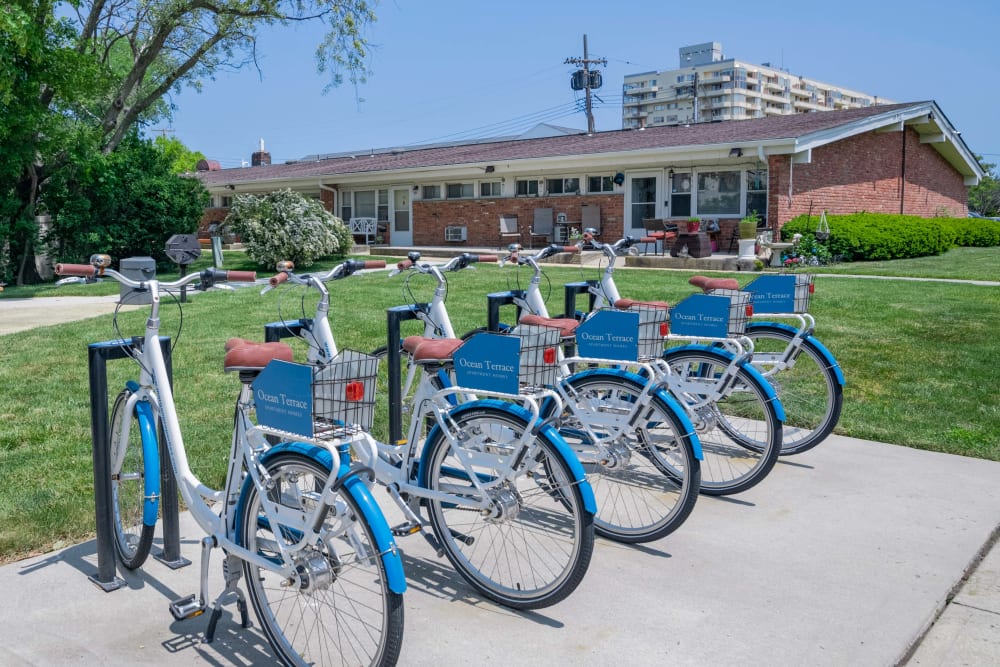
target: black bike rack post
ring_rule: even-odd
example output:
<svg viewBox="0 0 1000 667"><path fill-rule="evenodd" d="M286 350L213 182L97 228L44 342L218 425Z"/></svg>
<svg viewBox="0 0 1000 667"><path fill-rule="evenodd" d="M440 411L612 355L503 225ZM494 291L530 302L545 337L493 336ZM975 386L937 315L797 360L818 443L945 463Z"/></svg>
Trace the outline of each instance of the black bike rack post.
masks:
<svg viewBox="0 0 1000 667"><path fill-rule="evenodd" d="M312 319L302 319L298 320L273 322L265 325L265 342L279 342L282 338L295 337L300 337L303 331L311 330L312 324Z"/></svg>
<svg viewBox="0 0 1000 667"><path fill-rule="evenodd" d="M488 309L487 330L491 332L500 332L500 307L507 305L516 305L515 298L523 299L525 295L525 290L512 290L510 291L491 293L487 295ZM521 314L521 306L516 306L516 312L514 322L519 321Z"/></svg>
<svg viewBox="0 0 1000 667"><path fill-rule="evenodd" d="M129 341L119 340L93 343L88 346L88 360L91 408L92 451L95 497L95 520L98 566L98 572L88 578L108 593L125 585L124 581L116 576L113 528L113 510L111 500L111 480L107 472L110 466L110 445L108 403L107 361L130 357L129 348L136 349L143 344L140 336ZM165 443L160 430L161 461L161 511L163 518L164 559L175 555L174 561L183 561L179 556L179 534L177 489L172 467L165 455ZM170 337L160 337L159 341L171 383L172 371Z"/></svg>
<svg viewBox="0 0 1000 667"><path fill-rule="evenodd" d="M596 295L589 291L591 287L598 285L600 281L594 280L587 280L587 281L568 283L564 286L564 318L582 319L577 316L577 296L582 293L589 293L589 299L587 313L592 312L596 299Z"/></svg>
<svg viewBox="0 0 1000 667"><path fill-rule="evenodd" d="M389 442L395 444L403 442L402 407L401 341L401 324L406 321L417 319L419 313L427 310L429 304L423 303L392 307L387 309L387 358L388 368L387 372L389 427Z"/></svg>

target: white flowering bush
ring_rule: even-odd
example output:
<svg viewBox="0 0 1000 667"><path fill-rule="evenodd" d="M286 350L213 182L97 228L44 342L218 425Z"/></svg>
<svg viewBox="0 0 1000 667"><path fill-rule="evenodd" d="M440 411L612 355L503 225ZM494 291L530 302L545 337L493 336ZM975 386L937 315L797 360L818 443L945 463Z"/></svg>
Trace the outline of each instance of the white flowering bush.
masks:
<svg viewBox="0 0 1000 667"><path fill-rule="evenodd" d="M279 260L292 260L298 266L309 266L319 258L344 255L351 249L353 241L351 233L342 220L325 210L322 204L289 189L285 189L264 195L236 195L224 224L241 237L248 256L258 264L273 267Z"/></svg>

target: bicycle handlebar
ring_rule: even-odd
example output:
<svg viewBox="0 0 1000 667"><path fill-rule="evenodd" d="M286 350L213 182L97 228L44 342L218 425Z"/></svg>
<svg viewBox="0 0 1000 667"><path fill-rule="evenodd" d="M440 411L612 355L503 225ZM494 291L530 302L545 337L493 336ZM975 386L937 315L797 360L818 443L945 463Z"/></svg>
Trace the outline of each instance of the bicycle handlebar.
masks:
<svg viewBox="0 0 1000 667"><path fill-rule="evenodd" d="M463 253L449 260L445 263L440 265L418 264L419 258L419 253L414 253L412 257L402 260L396 264L396 270L392 275L414 268L422 273L431 273L435 268L442 272L457 271L467 268L472 264L486 262L499 262L498 255L486 254L476 255L468 253Z"/></svg>
<svg viewBox="0 0 1000 667"><path fill-rule="evenodd" d="M347 277L362 270L385 268L386 264L385 260L346 260L324 273L311 276L317 280L323 282ZM292 277L300 278L289 269L280 272L269 279L269 286L273 288L287 281ZM307 273L302 280L293 280L293 282L302 282L310 277Z"/></svg>
<svg viewBox="0 0 1000 667"><path fill-rule="evenodd" d="M161 287L168 289L183 286L201 280L200 289L206 289L218 282L254 282L256 278L256 272L250 271L227 271L214 268L209 268L200 272L181 277L174 281L159 283ZM131 279L115 270L89 265L60 263L56 265L55 270L56 275L85 277L86 278L109 277L129 287L140 288L149 281Z"/></svg>

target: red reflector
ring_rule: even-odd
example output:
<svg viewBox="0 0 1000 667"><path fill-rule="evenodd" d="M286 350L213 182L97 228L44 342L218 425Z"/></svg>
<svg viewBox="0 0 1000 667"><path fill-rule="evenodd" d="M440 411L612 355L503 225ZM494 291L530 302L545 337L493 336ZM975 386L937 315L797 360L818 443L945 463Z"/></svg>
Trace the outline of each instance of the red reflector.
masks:
<svg viewBox="0 0 1000 667"><path fill-rule="evenodd" d="M752 317L753 315L753 308L752 304L746 306L746 316L748 317Z"/></svg>
<svg viewBox="0 0 1000 667"><path fill-rule="evenodd" d="M553 348L546 348L543 352L543 360L545 364L554 364L556 360L556 350Z"/></svg>
<svg viewBox="0 0 1000 667"><path fill-rule="evenodd" d="M660 336L665 336L669 334L669 326L668 322L661 322L659 326L659 330Z"/></svg>
<svg viewBox="0 0 1000 667"><path fill-rule="evenodd" d="M345 388L345 397L347 401L361 401L364 397L364 384L361 382L349 382Z"/></svg>
<svg viewBox="0 0 1000 667"><path fill-rule="evenodd" d="M809 286L809 292L810 294L814 293L815 289L815 287L814 283L810 283Z"/></svg>

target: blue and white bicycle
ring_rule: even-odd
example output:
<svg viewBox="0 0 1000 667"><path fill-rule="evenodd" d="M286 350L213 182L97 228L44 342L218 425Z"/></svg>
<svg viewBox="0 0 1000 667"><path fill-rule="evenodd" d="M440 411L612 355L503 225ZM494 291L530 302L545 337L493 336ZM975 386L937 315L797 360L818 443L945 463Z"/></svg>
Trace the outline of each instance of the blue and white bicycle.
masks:
<svg viewBox="0 0 1000 667"><path fill-rule="evenodd" d="M254 273L209 269L169 282L133 280L111 268L108 255L94 255L89 265L58 264L55 271L61 275L110 278L149 295L151 303L143 338L120 341L140 368L138 380L128 382L115 401L112 417L110 451L115 543L120 562L128 569L140 567L148 555L158 512L160 468L158 434L161 430L184 504L206 535L201 542L201 592L172 602L169 609L177 620L197 617L212 607L205 640L212 641L223 603L235 599L243 627L250 627L246 601L238 582L243 577L256 615L279 660L290 665L346 664L395 665L401 646L403 627L402 595L406 587L401 561L390 528L367 488L364 470L350 465L349 448L371 438L363 431L343 423L275 445L268 443L266 430L252 423L253 380L271 360L288 358L283 344L234 347L226 356L226 370L238 371L242 381L224 488L217 490L205 486L190 469L159 338L161 296L196 281L202 290L224 281L254 281ZM222 549L225 589L208 605L209 558L214 548Z"/></svg>

